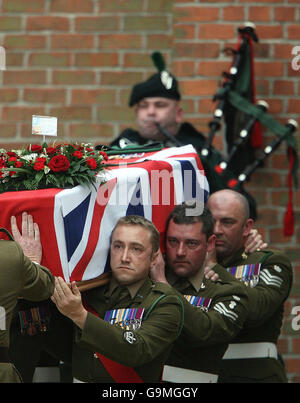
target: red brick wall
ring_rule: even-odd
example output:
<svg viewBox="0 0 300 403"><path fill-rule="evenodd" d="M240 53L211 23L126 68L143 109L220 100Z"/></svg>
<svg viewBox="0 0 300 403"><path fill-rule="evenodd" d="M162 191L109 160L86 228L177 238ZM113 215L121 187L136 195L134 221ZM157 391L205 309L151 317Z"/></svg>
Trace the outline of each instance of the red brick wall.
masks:
<svg viewBox="0 0 300 403"><path fill-rule="evenodd" d="M149 55L155 50L161 50L170 69L180 79L186 118L204 132L208 132L207 123L212 117L214 106L211 100L216 91L222 72L229 66L230 58L224 56L222 49L228 45L235 45L237 40L237 27L247 21L255 22L260 42L255 47L255 61L257 98L262 98L269 102L271 115L284 124L288 118L297 119L300 105L300 70L292 70L292 48L300 45L300 8L298 0L263 0L259 2L248 0L225 1L206 0L79 0L1 0L0 5L0 45L6 47L7 69L0 73L0 147L36 142L36 138L31 136L31 114L45 114L59 117L59 138L68 141L79 141L107 143L119 133L122 128L133 125L133 112L127 106L128 95L133 84L149 76L154 70ZM286 148L284 143L251 178L247 188L255 197L259 205L257 225L269 243L286 251L294 264L295 277L294 286L286 306L284 323L279 348L285 358L290 382L300 382L300 352L299 333L292 329L291 322L294 317L291 313L292 307L300 305L300 254L299 250L300 232L299 220L300 210L300 190L294 193L296 223L295 234L289 237L283 237L282 225L287 197L287 171ZM270 143L275 135L265 130L263 136L264 144ZM218 148L223 149L222 133L215 137L214 143Z"/></svg>
<svg viewBox="0 0 300 403"><path fill-rule="evenodd" d="M186 105L186 117L204 132L208 133L207 122L210 120L215 107L211 99L216 90L222 71L227 70L230 60L222 52L225 46L236 44L237 40L236 28L246 21L254 21L260 41L255 47L255 67L257 99L265 99L270 105L269 113L284 125L289 117L295 119L300 123L299 114L299 87L300 70L292 70L292 48L300 44L300 31L298 23L300 15L299 1L280 1L264 0L258 1L176 1L173 8L174 16L174 37L173 60L174 71L180 79ZM300 190L294 196L296 225L295 234L289 237L283 235L283 217L288 196L287 181L288 163L286 157L286 144L282 145L266 162L264 168L258 169L246 187L257 200L259 217L257 226L271 245L286 251L294 265L295 280L293 288L285 309L285 318L279 344L279 349L285 359L289 380L293 382L300 382L300 354L299 341L300 331L293 330L291 322L295 315L291 315L292 307L300 305L300 253L299 249L300 231ZM263 144L269 144L275 138L274 134L264 129ZM223 144L223 136L219 134L213 143L222 150Z"/></svg>

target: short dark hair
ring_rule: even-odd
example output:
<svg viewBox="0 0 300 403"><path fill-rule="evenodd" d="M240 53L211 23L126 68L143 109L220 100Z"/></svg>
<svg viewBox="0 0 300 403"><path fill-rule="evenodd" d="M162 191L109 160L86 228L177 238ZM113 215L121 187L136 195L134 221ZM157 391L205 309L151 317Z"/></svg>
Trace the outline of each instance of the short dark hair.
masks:
<svg viewBox="0 0 300 403"><path fill-rule="evenodd" d="M175 224L193 224L198 222L202 222L203 226L202 227L202 231L206 236L207 240L213 234L214 226L214 222L212 214L208 207L204 206L202 214L196 215L194 216L187 214L186 210L189 209L191 212L191 204L182 203L181 205L178 205L173 209L168 217L166 224L166 233L168 228L170 221L173 220Z"/></svg>
<svg viewBox="0 0 300 403"><path fill-rule="evenodd" d="M152 253L154 253L158 251L160 246L160 235L157 229L153 223L144 217L143 216L133 215L129 215L127 216L121 217L117 222L112 232L111 237L113 233L118 226L123 225L135 225L140 226L144 228L149 231L151 236L150 240L152 245Z"/></svg>

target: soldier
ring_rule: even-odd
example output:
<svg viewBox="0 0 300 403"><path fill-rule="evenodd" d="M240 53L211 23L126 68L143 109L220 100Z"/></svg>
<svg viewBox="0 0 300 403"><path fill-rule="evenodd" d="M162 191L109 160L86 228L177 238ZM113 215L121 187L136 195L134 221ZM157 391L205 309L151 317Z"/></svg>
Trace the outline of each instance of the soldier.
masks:
<svg viewBox="0 0 300 403"><path fill-rule="evenodd" d="M137 130L131 129L126 129L110 144L123 148L129 145L145 145L158 141L164 143L165 146L177 146L179 141L180 145L192 144L196 147L202 148L205 142L205 137L192 126L188 123L183 123L183 110L180 103L181 97L177 79L164 69L164 72L155 73L146 80L134 86L130 95L129 106L135 108ZM164 129L168 131L172 137L169 138L158 128L157 123Z"/></svg>
<svg viewBox="0 0 300 403"><path fill-rule="evenodd" d="M163 365L171 349L172 345L180 333L182 325L183 313L182 303L172 288L164 284L156 284L148 277L150 268L155 262L158 256L159 244L159 233L151 222L139 216L127 216L118 221L112 233L110 251L110 260L112 272L112 278L108 284L85 292L82 297L75 283L71 283L71 290L61 278L56 279L56 285L54 294L52 298L60 311L75 323L75 342L73 348L73 370L75 378L84 382L159 382Z"/></svg>
<svg viewBox="0 0 300 403"><path fill-rule="evenodd" d="M135 108L135 113L137 130L131 128L127 128L109 145L123 148L132 145L146 146L158 142L162 143L166 147L183 146L191 143L199 153L206 147L207 143L206 137L192 125L184 120L183 111L181 104L181 96L177 79L170 73L166 70L163 60L154 62L159 72L152 75L146 80L135 85L131 92L129 100L129 106ZM217 190L227 188L227 182L235 176L229 170L226 171L226 175L219 175L214 168L224 159L221 154L215 147L210 147L210 152L208 158L201 156L201 160L210 188L211 193ZM256 203L252 196L242 188L238 189L246 196L249 201L251 217L256 219Z"/></svg>
<svg viewBox="0 0 300 403"><path fill-rule="evenodd" d="M286 382L287 380L283 365L278 358L276 345L279 336L283 318L284 304L289 295L293 278L292 266L287 256L276 250L268 248L250 253L244 253L244 246L245 240L253 224L253 220L249 219L249 209L247 201L242 195L231 190L222 190L210 195L207 204L214 216L214 231L216 238L216 246L217 260L233 274L247 285L247 290L249 297L249 314L243 328L229 347L224 356L219 381L224 383L253 382ZM211 257L212 264L216 261L216 257ZM249 277L251 270L253 277ZM224 273L219 273L221 278Z"/></svg>
<svg viewBox="0 0 300 403"><path fill-rule="evenodd" d="M72 322L58 312L49 295L38 302L25 298L19 299L15 308L11 323L10 334L10 345L9 354L11 359L25 383L31 383L36 369L40 363L47 367L51 365L56 367L60 366L61 377L65 381L72 382L72 377L68 374L66 377L65 372L70 371L67 367L71 362L72 347L70 343L58 343L57 339L72 338L73 329ZM11 228L14 239L20 244L25 255L40 264L42 258L42 246L40 240L38 223L33 223L33 217L25 212L22 215L22 226L20 232L17 226L17 222L15 217L11 217ZM64 362L64 365L59 364L60 360Z"/></svg>
<svg viewBox="0 0 300 403"><path fill-rule="evenodd" d="M12 314L19 297L34 301L38 301L49 298L52 294L54 289L54 278L48 269L39 265L35 260L39 260L39 256L33 255L29 258L25 256L20 245L12 239L8 241L2 240L0 242L1 263L0 272L0 383L18 383L23 381L15 367L12 363L9 356L8 350L10 342L10 327L12 318ZM38 228L34 226L30 216L24 213L22 225L25 245L32 237L39 240L39 235Z"/></svg>
<svg viewBox="0 0 300 403"><path fill-rule="evenodd" d="M176 206L169 216L166 227L166 277L163 259L154 266L151 272L152 277L157 281L168 283L178 290L184 304L185 311L184 326L181 334L173 348L164 369L163 379L172 382L194 382L201 383L216 382L218 378L222 357L228 346L229 341L240 332L247 314L247 304L248 300L246 291L242 285L232 278L213 282L204 276L206 253L214 249L215 239L213 232L213 219L209 210L205 207L201 215L190 216L186 214L187 204ZM213 270L218 271L213 266Z"/></svg>
<svg viewBox="0 0 300 403"><path fill-rule="evenodd" d="M130 128L125 129L110 145L122 148L132 145L146 146L158 142L162 143L167 147L191 144L200 152L206 143L205 136L189 123L183 121L183 110L180 102L181 96L177 79L174 76L167 72L169 79L168 85L160 72L150 76L146 81L136 84L132 90L129 101L129 106L135 108L135 113L137 130ZM219 180L218 176L205 159L201 159L212 192L218 188L217 183ZM213 160L215 165L219 164L222 159L216 149L212 148L212 153L209 160ZM157 123L171 135L168 137L158 128Z"/></svg>

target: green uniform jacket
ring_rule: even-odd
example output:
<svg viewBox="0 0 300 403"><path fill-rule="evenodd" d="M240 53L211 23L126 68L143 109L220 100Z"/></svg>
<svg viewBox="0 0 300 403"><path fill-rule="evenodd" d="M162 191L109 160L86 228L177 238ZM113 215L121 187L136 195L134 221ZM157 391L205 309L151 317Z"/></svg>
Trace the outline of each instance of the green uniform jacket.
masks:
<svg viewBox="0 0 300 403"><path fill-rule="evenodd" d="M40 301L48 298L53 294L54 288L54 278L48 269L33 263L24 255L22 249L16 242L1 240L0 243L0 310L0 347L9 347L9 332L13 311L17 303L18 297L22 297L32 301ZM18 382L19 378L16 373L12 364L6 363L0 363L0 382Z"/></svg>
<svg viewBox="0 0 300 403"><path fill-rule="evenodd" d="M230 277L229 281L223 281L213 282L204 278L202 285L197 291L188 279L182 279L171 284L181 293L181 297L184 304L184 326L180 336L176 342L168 359L167 364L177 367L191 369L218 375L219 373L222 357L227 348L229 342L241 329L248 314L248 299L246 289L236 280ZM191 295L208 298L212 298L208 311L203 310L190 304L183 295Z"/></svg>
<svg viewBox="0 0 300 403"><path fill-rule="evenodd" d="M144 382L159 382L161 378L162 368L174 342L180 333L183 321L183 308L181 300L175 295L175 291L167 285L160 283L154 283L148 278L132 300L129 294L115 302L106 296L109 284L89 291L86 295L85 301L101 316L99 317L89 312L83 329L76 328L75 341L73 352L73 369L74 377L85 382L114 382L114 380L94 353L98 352L108 358L128 367L133 367ZM144 319L150 309L151 310L147 319L143 320L140 328L131 331L131 337L127 338L128 331L118 326L111 325L103 320L106 310L122 308L135 308L137 307L145 308ZM151 306L164 294L166 295L156 303L152 310Z"/></svg>
<svg viewBox="0 0 300 403"><path fill-rule="evenodd" d="M262 262L261 266L259 280L255 287L246 287L249 298L249 315L245 323L243 330L235 337L234 343L242 343L271 342L276 344L280 333L283 317L284 307L284 303L288 297L291 289L293 278L293 272L291 264L287 256L279 251L272 249L266 249L248 255L246 259L242 257L242 251L237 252L233 257L222 262L224 267L229 267ZM222 367L222 375L219 381L226 382L286 382L286 376L282 365L277 359L271 358L228 360L223 360ZM221 278L225 273L218 272Z"/></svg>

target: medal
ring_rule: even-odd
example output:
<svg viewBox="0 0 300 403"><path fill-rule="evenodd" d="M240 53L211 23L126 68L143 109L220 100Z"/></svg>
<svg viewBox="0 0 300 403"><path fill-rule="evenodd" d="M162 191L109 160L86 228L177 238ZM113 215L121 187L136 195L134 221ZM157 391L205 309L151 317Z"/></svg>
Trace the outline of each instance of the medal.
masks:
<svg viewBox="0 0 300 403"><path fill-rule="evenodd" d="M19 319L21 331L21 335L28 335L32 336L40 332L47 332L51 316L50 310L48 305L42 305L18 312Z"/></svg>
<svg viewBox="0 0 300 403"><path fill-rule="evenodd" d="M109 323L120 327L127 330L136 330L141 327L142 319L144 312L144 308L122 308L120 309L110 310L105 313L104 320Z"/></svg>
<svg viewBox="0 0 300 403"><path fill-rule="evenodd" d="M212 299L207 297L199 297L191 295L184 295L184 296L190 304L196 307L198 307L202 310L207 312L211 303Z"/></svg>
<svg viewBox="0 0 300 403"><path fill-rule="evenodd" d="M236 266L227 268L227 271L232 274L235 278L243 282L246 286L250 286L252 288L256 286L259 280L259 275L261 266L260 262L256 264L252 264Z"/></svg>

